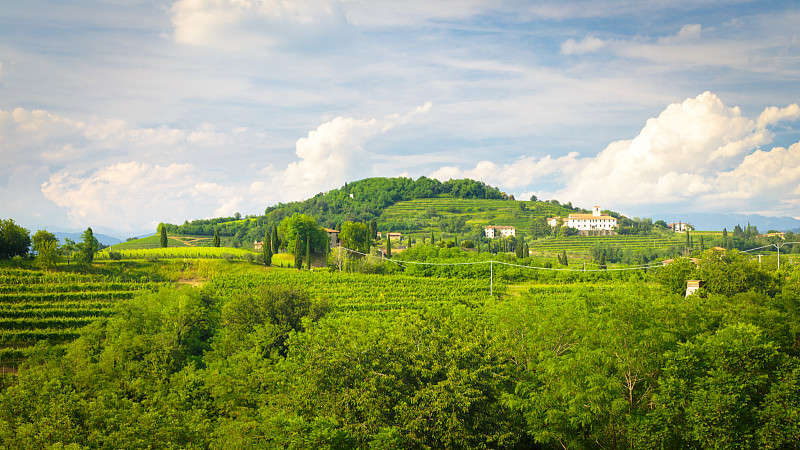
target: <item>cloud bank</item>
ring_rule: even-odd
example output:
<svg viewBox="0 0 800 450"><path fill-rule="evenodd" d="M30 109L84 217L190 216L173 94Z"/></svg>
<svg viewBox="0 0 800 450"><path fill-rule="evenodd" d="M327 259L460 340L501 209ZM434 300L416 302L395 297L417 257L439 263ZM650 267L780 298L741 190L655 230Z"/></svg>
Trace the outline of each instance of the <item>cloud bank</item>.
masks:
<svg viewBox="0 0 800 450"><path fill-rule="evenodd" d="M581 205L601 204L621 210L667 205L689 211L742 211L767 214L797 216L800 188L800 143L784 148L761 149L773 141L775 135L768 127L800 118L800 108L796 103L785 107L768 107L756 119L746 118L738 107L728 107L714 93L706 92L696 97L670 105L657 117L649 119L635 139L613 142L596 155L580 158L575 152L560 158L547 157L542 158L524 157L512 164L499 166L489 161L479 162L474 168L462 170L456 167L443 167L430 175L442 179L470 176L508 188L521 189L547 177L557 177L563 187L549 192L537 191L541 198L555 198Z"/></svg>
<svg viewBox="0 0 800 450"><path fill-rule="evenodd" d="M442 180L467 177L477 179L524 198L533 193L542 199L555 198L578 205L598 204L625 212L642 208L665 208L704 212L725 211L795 216L800 206L800 142L786 147L769 147L775 138L775 129L788 127L800 118L799 105L769 106L755 117L746 117L738 107L730 107L710 91L681 102L668 105L660 114L648 120L633 139L615 141L596 154L583 155L574 151L562 156L521 156L511 162L484 160L466 168L450 164L422 172L412 159L371 151L369 143L427 113L432 107L429 102L406 113L374 118L335 117L324 122L295 142L294 155L284 163L276 163L272 152L232 173L218 167L218 157L233 158L238 150L258 143L266 137L243 127L223 131L205 123L193 129L137 128L118 120L75 120L40 111L0 111L0 144L9 163L0 169L0 191L10 214L28 210L38 218L60 212L73 227L95 226L129 233L152 229L161 221L178 223L195 218L229 216L236 212L257 213L270 204L303 199L365 177L425 173ZM30 194L26 186L39 185L38 193Z"/></svg>
<svg viewBox="0 0 800 450"><path fill-rule="evenodd" d="M382 118L364 119L337 117L324 123L296 142L296 159L280 170L273 165L259 166L241 176L230 178L215 172L213 167L200 165L196 156L191 162L162 163L132 160L102 164L96 169L86 169L78 163L50 175L41 184L41 195L62 209L73 226L98 226L128 232L152 229L160 222L180 223L193 218L229 216L240 210L252 212L262 211L267 205L283 201L302 200L319 192L336 188L349 181L374 175L372 161L377 157L364 148L368 141L425 113L432 107L427 103L404 115L397 114ZM194 130L160 129L128 129L125 124L117 124L101 132L99 127L76 122L68 122L68 135L74 139L87 140L87 129L96 138L124 149L138 148L144 142L185 147L185 151L172 154L211 155L234 144L237 136L247 131L242 129L220 132L207 123ZM16 127L37 130L47 124L64 122L40 110Z"/></svg>

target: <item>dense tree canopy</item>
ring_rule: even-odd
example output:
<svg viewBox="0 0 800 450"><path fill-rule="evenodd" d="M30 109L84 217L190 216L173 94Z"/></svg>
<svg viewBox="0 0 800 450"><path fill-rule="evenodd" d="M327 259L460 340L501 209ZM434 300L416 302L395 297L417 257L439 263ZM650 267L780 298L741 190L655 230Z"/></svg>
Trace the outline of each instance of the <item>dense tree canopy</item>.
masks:
<svg viewBox="0 0 800 450"><path fill-rule="evenodd" d="M16 256L24 256L28 254L30 248L31 242L30 234L28 230L18 225L11 219L0 219L0 259L7 259Z"/></svg>
<svg viewBox="0 0 800 450"><path fill-rule="evenodd" d="M306 241L310 239L310 245L315 249L322 252L328 244L327 233L319 226L314 218L303 214L295 214L290 217L284 219L278 228L278 233L281 237L281 241L286 248L293 251L297 248L301 252L305 250L306 245Z"/></svg>

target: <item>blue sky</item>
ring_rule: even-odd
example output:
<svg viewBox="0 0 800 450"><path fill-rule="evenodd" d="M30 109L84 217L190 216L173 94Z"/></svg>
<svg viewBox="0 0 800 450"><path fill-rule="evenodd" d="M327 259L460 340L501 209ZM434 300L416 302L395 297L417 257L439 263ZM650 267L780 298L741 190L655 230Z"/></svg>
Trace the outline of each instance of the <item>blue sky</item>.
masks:
<svg viewBox="0 0 800 450"><path fill-rule="evenodd" d="M240 214L261 214L267 205L306 198L367 176L477 178L522 198L556 199L585 207L598 205L630 215L657 217L661 211L754 213L800 217L800 5L792 1L586 1L564 2L300 0L29 1L0 3L0 212L0 217L11 218L30 229L69 230L92 228L122 237L155 230L156 223Z"/></svg>

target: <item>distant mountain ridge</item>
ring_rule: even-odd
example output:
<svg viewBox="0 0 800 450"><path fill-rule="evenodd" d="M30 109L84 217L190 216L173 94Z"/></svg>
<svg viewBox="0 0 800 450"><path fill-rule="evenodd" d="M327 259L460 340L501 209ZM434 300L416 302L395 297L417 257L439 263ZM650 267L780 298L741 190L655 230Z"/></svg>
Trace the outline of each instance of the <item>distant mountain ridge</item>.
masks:
<svg viewBox="0 0 800 450"><path fill-rule="evenodd" d="M764 233L770 230L800 232L800 220L786 216L779 217L765 216L757 214L737 214L683 212L679 213L659 213L652 216L653 220L661 219L667 222L676 222L680 221L692 224L696 230L713 231L718 231L725 228L730 232L737 224L745 227L748 223L758 228L759 232Z"/></svg>
<svg viewBox="0 0 800 450"><path fill-rule="evenodd" d="M53 233L59 241L63 244L65 239L69 238L70 239L77 243L81 241L83 233L81 232L55 232ZM103 234L93 233L95 238L102 244L109 246L117 244L123 242L121 239Z"/></svg>

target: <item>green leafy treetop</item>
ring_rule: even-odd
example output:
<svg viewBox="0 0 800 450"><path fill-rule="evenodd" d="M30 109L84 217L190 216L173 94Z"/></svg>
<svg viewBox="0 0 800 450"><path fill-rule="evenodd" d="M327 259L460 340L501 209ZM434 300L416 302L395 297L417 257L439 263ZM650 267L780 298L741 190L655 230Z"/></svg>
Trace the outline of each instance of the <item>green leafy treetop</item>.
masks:
<svg viewBox="0 0 800 450"><path fill-rule="evenodd" d="M364 223L346 222L341 225L341 230L339 234L339 238L343 247L363 253L367 253L369 250L368 236L371 232L370 228Z"/></svg>
<svg viewBox="0 0 800 450"><path fill-rule="evenodd" d="M271 237L269 233L270 232L266 232L262 244L262 248L261 248L264 261L264 265L268 267L271 266L272 255Z"/></svg>
<svg viewBox="0 0 800 450"><path fill-rule="evenodd" d="M95 254L96 254L100 247L99 241L94 236L91 227L89 227L82 233L82 241L78 244L79 250L79 260L82 265L90 265L92 262Z"/></svg>
<svg viewBox="0 0 800 450"><path fill-rule="evenodd" d="M160 248L164 248L168 247L168 238L166 228L163 223L159 225L160 241Z"/></svg>
<svg viewBox="0 0 800 450"><path fill-rule="evenodd" d="M278 233L283 236L282 241L285 242L286 249L296 249L298 240L301 248L306 242L307 238L310 238L310 244L313 249L323 249L328 242L327 233L319 226L314 218L303 214L295 214L290 217L284 219L278 228Z"/></svg>
<svg viewBox="0 0 800 450"><path fill-rule="evenodd" d="M53 267L58 262L59 256L59 249L58 242L54 234L46 231L47 230L40 230L33 236L33 250L37 253L36 262L38 266L45 268Z"/></svg>
<svg viewBox="0 0 800 450"><path fill-rule="evenodd" d="M57 240L54 234L49 232L45 230L39 230L33 237L32 241L33 243L33 250L37 253L41 253L44 247L50 242L56 242Z"/></svg>
<svg viewBox="0 0 800 450"><path fill-rule="evenodd" d="M0 220L0 259L7 259L16 256L24 256L28 254L31 243L30 235L28 230L20 226L16 225L11 218L6 220Z"/></svg>

